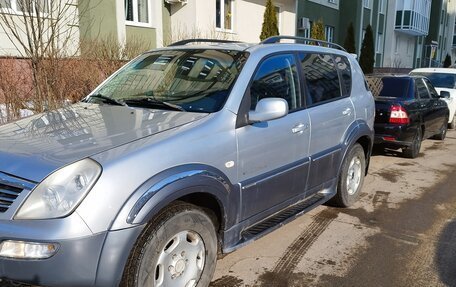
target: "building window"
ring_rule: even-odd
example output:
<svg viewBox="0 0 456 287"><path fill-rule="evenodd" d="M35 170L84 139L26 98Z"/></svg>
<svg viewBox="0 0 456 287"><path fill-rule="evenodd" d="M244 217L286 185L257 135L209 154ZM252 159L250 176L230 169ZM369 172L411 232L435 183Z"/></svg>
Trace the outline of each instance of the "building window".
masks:
<svg viewBox="0 0 456 287"><path fill-rule="evenodd" d="M228 30L232 30L233 22L233 4L234 0L216 0L216 27L221 29Z"/></svg>
<svg viewBox="0 0 456 287"><path fill-rule="evenodd" d="M328 0L328 2L332 4L336 4L336 0Z"/></svg>
<svg viewBox="0 0 456 287"><path fill-rule="evenodd" d="M41 12L42 13L49 13L49 4L48 0L27 1L21 0L0 0L0 11L5 11L17 14L21 14L24 12L28 12L32 14L33 14L37 11Z"/></svg>
<svg viewBox="0 0 456 287"><path fill-rule="evenodd" d="M150 18L151 20L150 13L149 0L125 0L125 11L126 19L127 23L137 25L150 25Z"/></svg>
<svg viewBox="0 0 456 287"><path fill-rule="evenodd" d="M369 8L370 6L370 1L368 0L363 0L363 7L365 8Z"/></svg>
<svg viewBox="0 0 456 287"><path fill-rule="evenodd" d="M383 34L378 33L380 34L377 35L376 52L377 53L382 53L383 41Z"/></svg>
<svg viewBox="0 0 456 287"><path fill-rule="evenodd" d="M334 40L334 27L329 26L325 26L325 35L326 41L331 42L335 41Z"/></svg>
<svg viewBox="0 0 456 287"><path fill-rule="evenodd" d="M309 21L309 28L304 29L303 32L303 37L306 38L311 38L311 31L313 23L312 21ZM455 30L456 28L456 23L455 25Z"/></svg>

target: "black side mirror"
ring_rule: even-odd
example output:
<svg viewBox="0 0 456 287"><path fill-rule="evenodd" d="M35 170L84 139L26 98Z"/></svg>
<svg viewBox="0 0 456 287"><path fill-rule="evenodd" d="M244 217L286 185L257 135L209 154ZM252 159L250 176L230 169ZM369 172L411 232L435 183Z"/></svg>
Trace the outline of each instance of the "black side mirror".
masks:
<svg viewBox="0 0 456 287"><path fill-rule="evenodd" d="M440 91L440 96L441 98L445 98L449 99L450 97L450 92L446 91Z"/></svg>

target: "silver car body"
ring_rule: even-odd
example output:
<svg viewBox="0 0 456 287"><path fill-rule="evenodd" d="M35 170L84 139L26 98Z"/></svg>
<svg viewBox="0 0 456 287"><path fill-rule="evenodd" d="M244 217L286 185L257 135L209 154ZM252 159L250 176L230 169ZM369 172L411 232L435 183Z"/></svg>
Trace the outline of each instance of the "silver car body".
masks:
<svg viewBox="0 0 456 287"><path fill-rule="evenodd" d="M8 209L0 215L0 241L13 239L29 242L58 242L60 247L53 257L41 261L0 258L0 276L19 281L52 286L113 286L119 283L131 247L147 222L161 209L174 200L196 193L205 193L218 202L223 225L223 252L230 252L256 238L243 238L241 233L250 226L300 200L321 193L324 202L334 195L341 162L349 147L356 142L363 143L369 156L372 144L374 117L374 101L365 84L364 76L356 60L348 53L323 47L293 44L250 45L236 44L196 46L202 49L230 49L247 51L249 56L222 109L212 114L183 112L81 103L59 110L37 115L0 127L0 193L3 186L16 186L22 190ZM248 125L236 128L241 103L252 76L263 58L279 53L293 53L298 51L343 55L350 61L352 89L349 97L298 111L268 122L262 126ZM95 185L74 211L66 217L46 220L15 220L14 216L35 186L56 170L84 158L90 158L102 165L102 173ZM261 185L266 181L272 187L291 181L295 181L281 192L263 192ZM163 49L195 49L193 45ZM300 189L296 179L306 186L305 190Z"/></svg>

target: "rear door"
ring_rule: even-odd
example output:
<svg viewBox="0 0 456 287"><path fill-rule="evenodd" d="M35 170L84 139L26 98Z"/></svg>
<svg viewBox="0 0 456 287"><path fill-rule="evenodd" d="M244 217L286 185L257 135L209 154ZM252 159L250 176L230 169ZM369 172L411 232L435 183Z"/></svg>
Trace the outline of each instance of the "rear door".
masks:
<svg viewBox="0 0 456 287"><path fill-rule="evenodd" d="M305 93L306 104L308 108L311 124L311 140L309 148L309 154L311 158L310 171L307 186L307 196L320 191L329 182L337 177L342 155L342 142L347 129L354 120L355 117L353 104L349 96L348 83L345 79L342 86L339 77L338 66L345 71L345 75L351 71L348 60L344 61L341 57L336 57L337 63L332 55L328 54L310 53L300 53L299 58L304 79Z"/></svg>
<svg viewBox="0 0 456 287"><path fill-rule="evenodd" d="M238 148L239 176L242 188L242 219L246 219L265 211L271 212L271 208L280 204L297 196L304 196L309 164L308 152L310 133L310 122L308 113L304 108L303 99L300 92L300 85L297 68L295 53L288 53L271 56L263 60L256 71L244 97L242 106L248 104L247 110L255 110L256 105L261 99L271 97L283 98L288 102L289 112L285 117L265 122L250 124L245 124L235 130L238 141Z"/></svg>

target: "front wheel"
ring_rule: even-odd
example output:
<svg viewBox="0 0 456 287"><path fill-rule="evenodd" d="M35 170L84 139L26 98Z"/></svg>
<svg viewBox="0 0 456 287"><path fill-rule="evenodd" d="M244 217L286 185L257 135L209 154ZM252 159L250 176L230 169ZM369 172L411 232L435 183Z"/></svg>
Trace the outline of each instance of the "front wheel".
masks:
<svg viewBox="0 0 456 287"><path fill-rule="evenodd" d="M339 207L348 207L355 203L358 198L364 179L366 167L366 160L364 150L360 144L356 143L348 152L341 167L337 189L337 193L329 202L329 204Z"/></svg>
<svg viewBox="0 0 456 287"><path fill-rule="evenodd" d="M452 121L448 124L448 128L451 129L455 129L456 127L456 115L453 115Z"/></svg>
<svg viewBox="0 0 456 287"><path fill-rule="evenodd" d="M217 254L217 235L214 225L214 221L208 213L200 208L190 204L180 202L169 207L159 214L155 220L148 224L133 249L124 272L122 286L135 287L149 286L158 287L176 286L195 287L204 287L209 285L215 269Z"/></svg>

